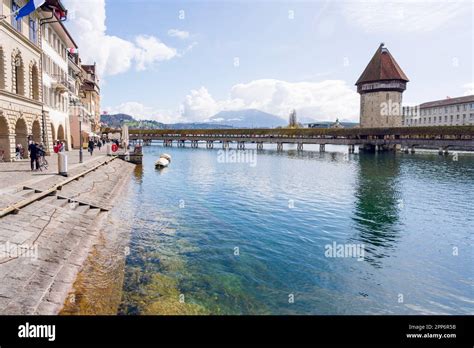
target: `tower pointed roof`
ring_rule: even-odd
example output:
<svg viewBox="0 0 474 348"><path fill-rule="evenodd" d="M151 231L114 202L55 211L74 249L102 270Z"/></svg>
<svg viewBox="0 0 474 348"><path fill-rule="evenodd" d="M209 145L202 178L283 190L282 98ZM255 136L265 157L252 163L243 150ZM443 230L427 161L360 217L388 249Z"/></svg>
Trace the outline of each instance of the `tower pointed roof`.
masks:
<svg viewBox="0 0 474 348"><path fill-rule="evenodd" d="M356 84L357 85L368 82L374 82L382 80L400 80L408 82L409 80L398 64L383 43L381 43L377 50L362 74L357 81Z"/></svg>

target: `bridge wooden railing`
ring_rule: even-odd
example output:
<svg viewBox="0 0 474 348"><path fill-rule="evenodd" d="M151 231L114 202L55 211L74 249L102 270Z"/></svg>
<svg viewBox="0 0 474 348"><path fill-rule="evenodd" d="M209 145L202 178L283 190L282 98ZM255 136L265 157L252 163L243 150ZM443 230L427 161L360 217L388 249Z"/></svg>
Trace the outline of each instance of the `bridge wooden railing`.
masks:
<svg viewBox="0 0 474 348"><path fill-rule="evenodd" d="M180 137L184 138L201 136L206 137L260 137L264 138L268 137L289 138L317 138L324 137L335 138L358 139L376 138L380 139L388 137L398 139L410 138L427 139L451 139L474 140L474 126L436 126L432 127L408 127L386 128L346 128L342 129L326 128L304 128L290 129L286 128L260 129L185 129L181 130L169 129L141 130L129 130L130 138L151 137L163 138L168 137ZM106 133L111 130L106 128L102 130Z"/></svg>

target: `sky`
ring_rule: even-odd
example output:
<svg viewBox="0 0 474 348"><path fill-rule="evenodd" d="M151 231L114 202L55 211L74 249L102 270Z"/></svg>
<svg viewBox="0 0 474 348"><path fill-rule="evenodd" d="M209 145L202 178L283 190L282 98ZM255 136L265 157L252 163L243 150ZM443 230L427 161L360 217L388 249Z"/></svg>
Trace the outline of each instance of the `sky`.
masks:
<svg viewBox="0 0 474 348"><path fill-rule="evenodd" d="M474 35L473 30L474 4L473 0L451 1L406 0L390 1L375 0L345 1L284 1L244 0L224 1L102 0L62 0L69 11L66 25L79 47L79 53L84 64L96 63L100 79L102 110L111 113L126 113L141 119L152 119L167 123L205 121L222 110L260 109L286 119L293 108L299 117L323 121L359 121L359 97L354 84L382 41L410 79L402 103L409 105L450 97L474 94Z"/></svg>

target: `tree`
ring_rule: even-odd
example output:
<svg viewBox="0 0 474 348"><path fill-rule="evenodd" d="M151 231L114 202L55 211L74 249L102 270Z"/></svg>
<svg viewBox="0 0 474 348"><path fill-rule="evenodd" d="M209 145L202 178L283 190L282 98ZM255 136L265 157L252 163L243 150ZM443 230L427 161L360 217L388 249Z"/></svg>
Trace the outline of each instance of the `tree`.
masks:
<svg viewBox="0 0 474 348"><path fill-rule="evenodd" d="M296 113L297 112L293 109L290 114L289 118L289 122L288 127L293 128L297 128L298 126L297 118Z"/></svg>

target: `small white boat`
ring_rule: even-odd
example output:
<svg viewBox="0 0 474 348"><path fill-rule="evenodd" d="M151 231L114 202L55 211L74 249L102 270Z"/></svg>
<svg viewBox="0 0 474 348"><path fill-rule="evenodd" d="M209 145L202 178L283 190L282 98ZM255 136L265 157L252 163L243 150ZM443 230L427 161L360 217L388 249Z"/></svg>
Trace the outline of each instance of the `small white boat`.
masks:
<svg viewBox="0 0 474 348"><path fill-rule="evenodd" d="M165 154L161 154L160 157L160 158L164 158L169 162L171 162L171 156L169 154L163 153Z"/></svg>
<svg viewBox="0 0 474 348"><path fill-rule="evenodd" d="M155 167L158 168L164 168L168 166L170 162L165 158L161 157L155 162Z"/></svg>

